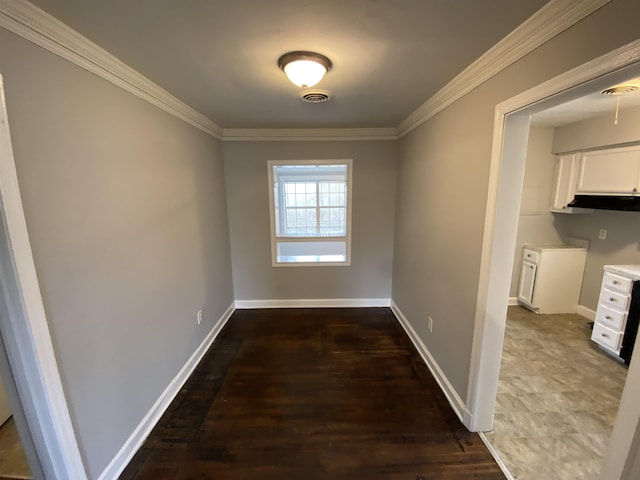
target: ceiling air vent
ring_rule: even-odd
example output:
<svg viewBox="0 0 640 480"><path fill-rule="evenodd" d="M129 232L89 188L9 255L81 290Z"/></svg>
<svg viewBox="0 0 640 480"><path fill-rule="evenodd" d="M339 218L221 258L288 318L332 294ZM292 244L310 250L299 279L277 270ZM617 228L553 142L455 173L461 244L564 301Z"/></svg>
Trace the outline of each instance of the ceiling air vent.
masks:
<svg viewBox="0 0 640 480"><path fill-rule="evenodd" d="M633 84L623 84L615 86L606 89L601 92L604 95L623 95L631 93L638 91L639 87Z"/></svg>
<svg viewBox="0 0 640 480"><path fill-rule="evenodd" d="M323 103L328 101L334 97L330 92L326 90L314 89L307 89L300 92L299 97L303 102L315 104Z"/></svg>

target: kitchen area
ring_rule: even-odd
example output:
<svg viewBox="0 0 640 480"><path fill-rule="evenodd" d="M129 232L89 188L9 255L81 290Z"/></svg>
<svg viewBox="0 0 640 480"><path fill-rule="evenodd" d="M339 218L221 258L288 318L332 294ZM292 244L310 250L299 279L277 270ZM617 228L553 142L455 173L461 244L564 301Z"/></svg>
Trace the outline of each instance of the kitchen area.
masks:
<svg viewBox="0 0 640 480"><path fill-rule="evenodd" d="M640 105L622 111L617 126L611 113L557 127L544 126L544 120L534 120L530 135L517 242L509 304L524 306L537 313L576 313L595 323L594 341L614 357L620 355L626 327L637 330L637 321L632 303L633 282L640 279L640 128ZM632 339L627 335L627 346Z"/></svg>
<svg viewBox="0 0 640 480"><path fill-rule="evenodd" d="M516 246L493 430L487 437L515 478L597 478L615 419L637 333L640 314L640 136L640 94L620 98L623 108L617 111L617 99L608 94L597 93L534 115L530 130Z"/></svg>

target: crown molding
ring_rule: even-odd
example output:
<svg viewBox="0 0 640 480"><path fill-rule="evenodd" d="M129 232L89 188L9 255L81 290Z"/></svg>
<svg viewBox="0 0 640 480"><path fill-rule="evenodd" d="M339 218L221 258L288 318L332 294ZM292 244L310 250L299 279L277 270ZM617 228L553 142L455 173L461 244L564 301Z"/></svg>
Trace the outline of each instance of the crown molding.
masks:
<svg viewBox="0 0 640 480"><path fill-rule="evenodd" d="M524 22L470 65L399 124L398 135L402 137L480 85L573 25L611 1L611 0L552 0Z"/></svg>
<svg viewBox="0 0 640 480"><path fill-rule="evenodd" d="M306 129L301 129L224 129L222 137L223 141L351 141L374 140L398 140L397 128L334 128Z"/></svg>
<svg viewBox="0 0 640 480"><path fill-rule="evenodd" d="M124 63L88 39L37 7L25 0L0 0L0 26L102 78L216 138L226 141L330 141L395 140L405 135L495 75L612 0L552 0L469 66L411 114L396 128L297 129L224 129Z"/></svg>
<svg viewBox="0 0 640 480"><path fill-rule="evenodd" d="M127 65L102 48L42 10L25 0L0 0L0 26L102 78L216 138L221 139L222 133L221 127Z"/></svg>

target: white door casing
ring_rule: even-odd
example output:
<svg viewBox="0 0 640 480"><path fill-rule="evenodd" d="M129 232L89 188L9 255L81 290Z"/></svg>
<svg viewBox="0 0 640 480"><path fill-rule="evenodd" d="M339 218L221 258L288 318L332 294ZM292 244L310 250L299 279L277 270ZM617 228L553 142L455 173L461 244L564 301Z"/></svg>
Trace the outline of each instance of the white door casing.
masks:
<svg viewBox="0 0 640 480"><path fill-rule="evenodd" d="M640 74L640 39L527 91L496 106L487 204L470 374L466 404L471 416L465 424L473 431L488 431L492 429L510 283L518 222L517 213L520 204L528 131L528 119L531 114L585 95ZM640 391L640 362L632 362L608 450L600 476L604 480L628 478L626 474L635 458L633 448L640 434L636 431L640 418L640 404L634 398ZM634 355L640 356L640 342L636 342Z"/></svg>
<svg viewBox="0 0 640 480"><path fill-rule="evenodd" d="M73 428L55 356L37 277L22 205L10 136L3 81L0 73L0 296L4 315L0 316L0 329L18 395L44 475L48 479L63 479L86 480L86 474Z"/></svg>

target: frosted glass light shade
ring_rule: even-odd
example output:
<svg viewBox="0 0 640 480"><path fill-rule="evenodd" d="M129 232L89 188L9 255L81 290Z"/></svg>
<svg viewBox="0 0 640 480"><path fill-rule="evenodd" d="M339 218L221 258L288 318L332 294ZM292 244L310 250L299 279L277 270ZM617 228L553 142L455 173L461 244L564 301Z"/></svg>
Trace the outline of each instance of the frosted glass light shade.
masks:
<svg viewBox="0 0 640 480"><path fill-rule="evenodd" d="M295 52L290 52L281 56L278 62L279 67L283 70L291 82L301 88L307 88L316 85L332 67L332 62L326 57L315 52L297 51Z"/></svg>
<svg viewBox="0 0 640 480"><path fill-rule="evenodd" d="M302 88L307 88L316 85L324 76L326 72L326 68L320 64L310 60L298 60L287 64L284 68L284 72L292 83Z"/></svg>

